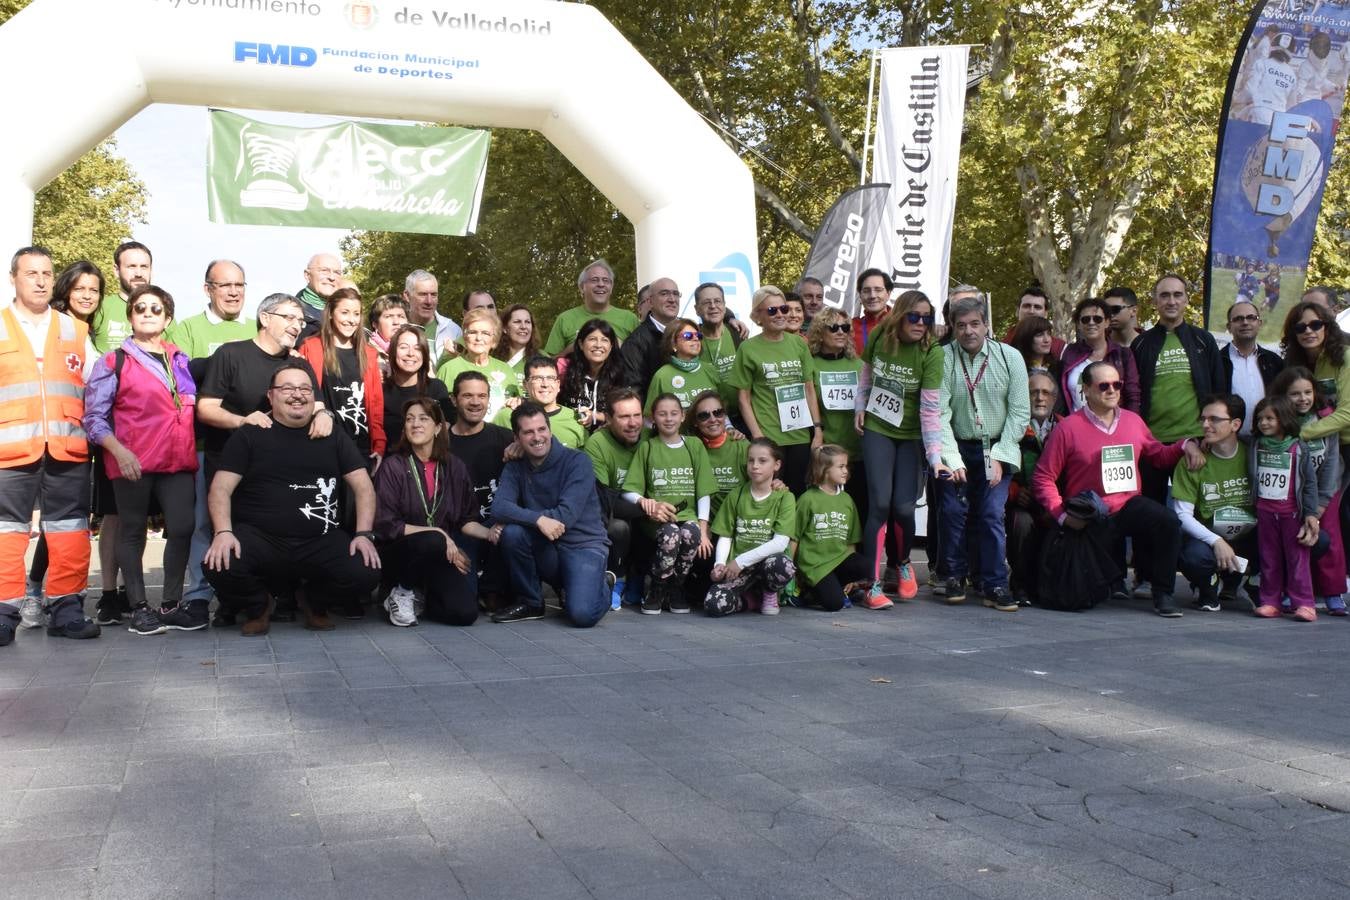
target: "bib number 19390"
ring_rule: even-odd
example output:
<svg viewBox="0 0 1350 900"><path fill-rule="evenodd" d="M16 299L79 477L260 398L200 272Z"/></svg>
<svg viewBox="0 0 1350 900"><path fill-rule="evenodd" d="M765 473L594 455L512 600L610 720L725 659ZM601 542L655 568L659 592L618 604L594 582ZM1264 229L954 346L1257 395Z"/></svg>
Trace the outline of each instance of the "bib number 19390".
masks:
<svg viewBox="0 0 1350 900"><path fill-rule="evenodd" d="M1137 470L1133 445L1113 445L1103 447L1101 461L1101 475L1104 493L1108 494L1137 491Z"/></svg>

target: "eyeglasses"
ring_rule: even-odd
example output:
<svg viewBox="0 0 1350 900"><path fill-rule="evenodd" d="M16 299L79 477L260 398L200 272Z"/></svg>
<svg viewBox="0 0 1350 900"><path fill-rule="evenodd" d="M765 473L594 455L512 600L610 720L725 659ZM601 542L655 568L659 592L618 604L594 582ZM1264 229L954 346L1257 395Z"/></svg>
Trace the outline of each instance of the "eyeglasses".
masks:
<svg viewBox="0 0 1350 900"><path fill-rule="evenodd" d="M219 282L207 281L206 284L213 289L234 290L243 290L246 286L246 282Z"/></svg>
<svg viewBox="0 0 1350 900"><path fill-rule="evenodd" d="M1104 381L1096 384L1096 389L1103 394L1109 391L1121 392L1125 386L1124 381Z"/></svg>
<svg viewBox="0 0 1350 900"><path fill-rule="evenodd" d="M764 308L764 313L771 318L779 315L786 315L790 310L789 306L785 305L780 306L769 306Z"/></svg>
<svg viewBox="0 0 1350 900"><path fill-rule="evenodd" d="M1084 315L1079 317L1080 324L1089 325L1100 325L1105 321L1105 317L1101 315Z"/></svg>
<svg viewBox="0 0 1350 900"><path fill-rule="evenodd" d="M320 267L310 270L319 275L341 275L343 270L340 268L335 269L328 267Z"/></svg>
<svg viewBox="0 0 1350 900"><path fill-rule="evenodd" d="M679 299L682 295L680 291L676 289L664 289L653 292L656 296L664 298L672 298Z"/></svg>
<svg viewBox="0 0 1350 900"><path fill-rule="evenodd" d="M682 331L677 336L678 338L685 341L702 340L703 336L700 332L694 331Z"/></svg>
<svg viewBox="0 0 1350 900"><path fill-rule="evenodd" d="M1295 334L1302 334L1310 330L1314 332L1320 332L1325 327L1325 323L1320 319L1312 321L1296 323L1293 327Z"/></svg>
<svg viewBox="0 0 1350 900"><path fill-rule="evenodd" d="M148 312L153 315L157 316L162 315L165 311L164 307L159 304L138 303L133 306L132 311L135 314L142 314Z"/></svg>
<svg viewBox="0 0 1350 900"><path fill-rule="evenodd" d="M851 322L843 322L825 326L825 329L833 333L837 333L842 332L847 333L851 332Z"/></svg>
<svg viewBox="0 0 1350 900"><path fill-rule="evenodd" d="M905 314L906 321L911 324L917 324L922 323L930 327L935 323L935 316L932 314L925 315L914 312L909 312Z"/></svg>
<svg viewBox="0 0 1350 900"><path fill-rule="evenodd" d="M1233 420L1233 417L1229 416L1200 416L1199 419L1200 423L1204 425L1216 425Z"/></svg>
<svg viewBox="0 0 1350 900"><path fill-rule="evenodd" d="M275 385L271 388L278 393L285 395L311 396L314 392L312 386L306 385L282 384L284 385Z"/></svg>
<svg viewBox="0 0 1350 900"><path fill-rule="evenodd" d="M1262 321L1260 315L1253 313L1255 314L1238 315L1234 316L1229 320L1230 324L1239 323L1254 323Z"/></svg>
<svg viewBox="0 0 1350 900"><path fill-rule="evenodd" d="M304 316L301 314L285 314L274 312L266 312L267 315L276 317L282 319L290 324L300 323L304 321Z"/></svg>
<svg viewBox="0 0 1350 900"><path fill-rule="evenodd" d="M702 422L715 418L719 419L725 417L725 409L720 407L710 410L703 410L696 413L695 418L697 421Z"/></svg>
<svg viewBox="0 0 1350 900"><path fill-rule="evenodd" d="M556 375L533 375L528 377L528 381L543 383L555 383L559 382L559 377Z"/></svg>

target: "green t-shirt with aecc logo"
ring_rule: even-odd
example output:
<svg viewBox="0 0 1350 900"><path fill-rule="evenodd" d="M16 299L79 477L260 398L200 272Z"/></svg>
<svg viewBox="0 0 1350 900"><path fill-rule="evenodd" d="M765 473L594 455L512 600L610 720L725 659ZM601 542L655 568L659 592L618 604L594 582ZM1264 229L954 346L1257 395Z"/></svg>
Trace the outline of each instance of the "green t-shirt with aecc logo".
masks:
<svg viewBox="0 0 1350 900"><path fill-rule="evenodd" d="M858 512L852 499L844 490L837 493L813 486L805 491L797 502L797 534L798 542L796 561L799 572L809 584L816 584L845 560L862 537Z"/></svg>
<svg viewBox="0 0 1350 900"><path fill-rule="evenodd" d="M921 438L919 416L919 392L924 389L937 390L941 389L943 370L943 351L939 345L933 344L925 350L920 342L906 343L900 342L892 349L881 340L881 331L873 331L863 352L863 360L872 366L872 385L894 394L898 388L903 401L901 422L898 428L870 411L866 414L864 428L897 440L912 440Z"/></svg>
<svg viewBox="0 0 1350 900"><path fill-rule="evenodd" d="M1199 437L1202 432L1199 422L1199 403L1195 393L1189 360L1177 334L1173 331L1168 333L1156 362L1149 412L1149 428L1159 441L1169 444L1188 437Z"/></svg>
<svg viewBox="0 0 1350 900"><path fill-rule="evenodd" d="M818 356L814 360L816 393L822 419L824 442L839 445L847 451L850 459L856 460L861 455L861 437L854 427L855 415L854 399L858 391L862 362L859 358L843 356L833 360Z"/></svg>
<svg viewBox="0 0 1350 900"><path fill-rule="evenodd" d="M735 558L768 542L777 533L796 538L796 501L790 491L772 491L762 500L754 498L751 486L747 483L738 486L726 495L710 528L715 535L732 539L730 558Z"/></svg>
<svg viewBox="0 0 1350 900"><path fill-rule="evenodd" d="M1223 538L1234 538L1255 526L1255 507L1248 465L1248 447L1240 441L1233 458L1225 459L1212 452L1207 453L1204 467L1194 471L1188 469L1184 460L1177 465L1172 476L1172 494L1175 500L1193 504L1195 518L1206 528Z"/></svg>
<svg viewBox="0 0 1350 900"><path fill-rule="evenodd" d="M705 391L718 389L719 383L711 366L699 360L699 367L693 371L686 371L672 364L663 365L654 375L647 391L644 409L644 415L650 416L651 408L656 397L663 393L671 393L679 398L682 408L687 411L697 396Z"/></svg>
<svg viewBox="0 0 1350 900"><path fill-rule="evenodd" d="M738 350L736 362L728 379L734 387L750 391L751 409L763 435L781 446L809 443L813 435L810 411L806 399L806 386L814 380L814 362L805 341L785 333L779 341L771 341L761 334L744 341ZM783 424L803 426L785 432Z"/></svg>
<svg viewBox="0 0 1350 900"><path fill-rule="evenodd" d="M727 438L718 448L705 448L713 473L718 488L711 498L710 516L715 516L723 499L733 489L739 485L745 483L747 478L746 467L749 445L748 440L734 440Z"/></svg>
<svg viewBox="0 0 1350 900"><path fill-rule="evenodd" d="M691 438L684 438L679 446L671 447L658 435L639 444L623 484L623 490L635 492L641 496L669 503L678 507L677 518L681 522L697 520L697 498L713 495L717 488L706 452L701 442ZM649 532L655 531L655 523L645 520L645 526Z"/></svg>
<svg viewBox="0 0 1350 900"><path fill-rule="evenodd" d="M573 343L582 326L591 319L599 318L609 323L620 341L626 339L638 326L639 320L633 312L612 306L599 313L592 312L583 305L566 310L556 318L550 331L542 352L547 355L556 356L567 346Z"/></svg>
<svg viewBox="0 0 1350 900"><path fill-rule="evenodd" d="M737 389L726 381L736 361L737 347L730 327L724 324L718 338L710 338L705 331L700 358L704 363L712 366L717 378L719 394L730 411L737 414Z"/></svg>
<svg viewBox="0 0 1350 900"><path fill-rule="evenodd" d="M110 293L103 298L98 308L93 315L90 330L90 338L96 350L101 354L120 347L124 341L132 335L127 309L127 301L117 293Z"/></svg>
<svg viewBox="0 0 1350 900"><path fill-rule="evenodd" d="M505 406L505 402L508 398L521 396L515 373L504 361L491 357L482 365L473 364L463 354L442 359L436 370L436 377L444 383L453 395L454 389L454 380L461 372L471 370L481 372L488 380L489 400L486 418L492 422Z"/></svg>
<svg viewBox="0 0 1350 900"><path fill-rule="evenodd" d="M256 319L241 317L235 320L213 320L205 312L171 323L165 334L165 339L172 343L192 359L208 357L224 343L239 340L253 339L257 333Z"/></svg>

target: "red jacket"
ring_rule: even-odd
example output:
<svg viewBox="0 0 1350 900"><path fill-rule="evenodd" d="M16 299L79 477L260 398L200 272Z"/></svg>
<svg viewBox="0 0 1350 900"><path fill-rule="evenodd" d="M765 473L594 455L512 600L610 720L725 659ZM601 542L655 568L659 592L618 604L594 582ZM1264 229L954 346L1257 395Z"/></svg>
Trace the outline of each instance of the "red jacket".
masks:
<svg viewBox="0 0 1350 900"><path fill-rule="evenodd" d="M364 376L365 404L370 433L371 452L381 456L385 454L387 442L384 427L384 403L382 377L376 349L368 344L365 348L366 364ZM298 348L298 354L309 362L317 380L317 388L322 388L324 373L323 349L320 336L315 335L304 340Z"/></svg>

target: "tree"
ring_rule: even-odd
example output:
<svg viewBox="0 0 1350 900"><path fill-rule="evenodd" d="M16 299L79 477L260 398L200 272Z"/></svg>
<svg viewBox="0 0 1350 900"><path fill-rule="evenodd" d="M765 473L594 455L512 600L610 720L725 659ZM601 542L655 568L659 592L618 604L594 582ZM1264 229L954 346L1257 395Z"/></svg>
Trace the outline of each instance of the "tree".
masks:
<svg viewBox="0 0 1350 900"><path fill-rule="evenodd" d="M91 150L37 193L34 211L34 242L51 248L59 267L79 259L87 259L99 262L110 260L116 245L131 235L133 223L145 221L146 190L127 163L115 153L115 141L110 138ZM0 25L28 5L29 0L0 0Z"/></svg>

